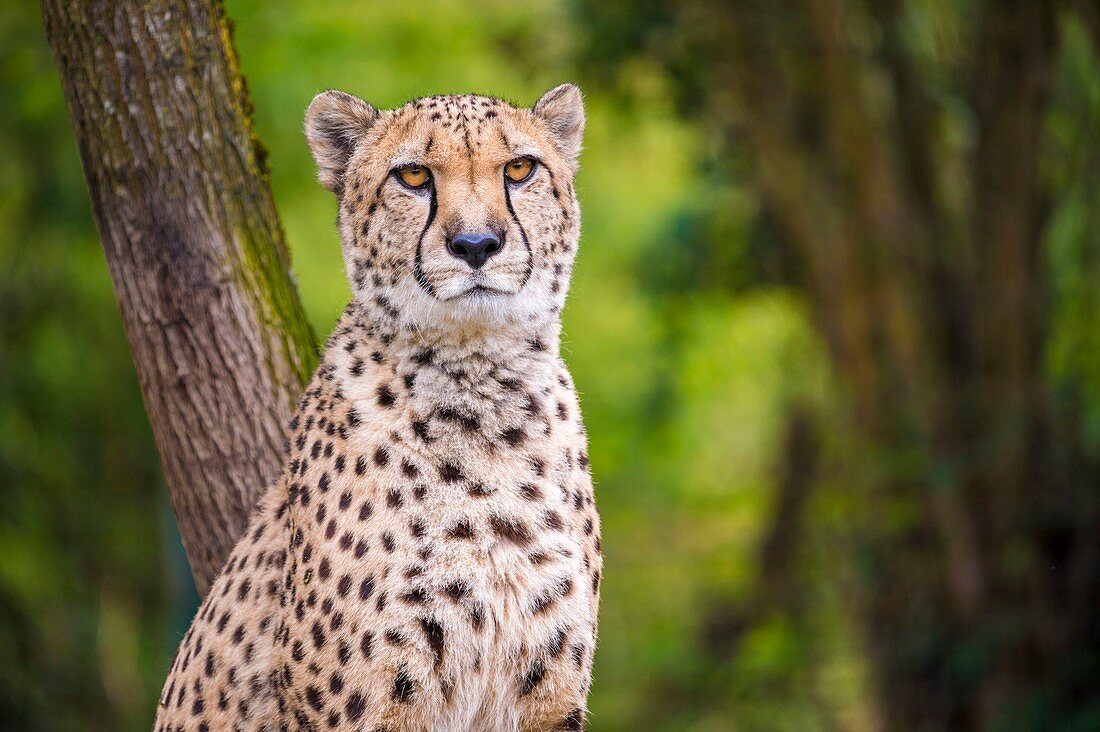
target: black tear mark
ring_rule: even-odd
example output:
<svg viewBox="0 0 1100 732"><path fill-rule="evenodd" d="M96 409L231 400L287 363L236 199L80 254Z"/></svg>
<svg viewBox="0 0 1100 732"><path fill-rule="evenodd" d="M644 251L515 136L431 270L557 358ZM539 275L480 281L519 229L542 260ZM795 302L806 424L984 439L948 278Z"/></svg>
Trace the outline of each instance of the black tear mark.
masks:
<svg viewBox="0 0 1100 732"><path fill-rule="evenodd" d="M414 259L414 277L420 287L432 297L436 296L434 288L428 280L422 268L422 251L424 239L435 218L437 211L437 195L434 185L430 189L430 206L427 220L418 238Z"/></svg>
<svg viewBox="0 0 1100 732"><path fill-rule="evenodd" d="M519 230L527 256L525 271L520 284L520 289L526 285L532 275L533 269L533 258L531 248L527 234L515 211L511 199L510 192L507 182L504 187L506 207L512 220Z"/></svg>

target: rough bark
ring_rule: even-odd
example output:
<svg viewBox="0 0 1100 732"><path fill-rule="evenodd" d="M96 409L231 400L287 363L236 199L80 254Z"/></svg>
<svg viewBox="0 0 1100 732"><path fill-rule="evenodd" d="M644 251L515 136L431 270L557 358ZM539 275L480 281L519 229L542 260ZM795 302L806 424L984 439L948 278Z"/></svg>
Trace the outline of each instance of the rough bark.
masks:
<svg viewBox="0 0 1100 732"><path fill-rule="evenodd" d="M93 207L172 502L199 592L204 595L243 529L254 502L277 471L283 449L286 421L315 362L315 341L289 273L289 256L270 190L263 152L250 123L250 103L232 44L230 26L219 2L207 0L90 0L85 2L41 1L45 27L60 72L80 151Z"/></svg>

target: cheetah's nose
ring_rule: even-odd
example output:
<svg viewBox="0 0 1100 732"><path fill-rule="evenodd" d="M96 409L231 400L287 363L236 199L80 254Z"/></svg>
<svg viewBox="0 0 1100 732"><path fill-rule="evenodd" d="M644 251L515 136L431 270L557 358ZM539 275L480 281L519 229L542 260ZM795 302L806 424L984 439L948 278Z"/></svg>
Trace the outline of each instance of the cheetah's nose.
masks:
<svg viewBox="0 0 1100 732"><path fill-rule="evenodd" d="M467 262L472 268L479 269L487 260L501 249L500 239L494 234L489 232L481 232L477 233L462 233L455 236L448 241L447 248L452 255Z"/></svg>

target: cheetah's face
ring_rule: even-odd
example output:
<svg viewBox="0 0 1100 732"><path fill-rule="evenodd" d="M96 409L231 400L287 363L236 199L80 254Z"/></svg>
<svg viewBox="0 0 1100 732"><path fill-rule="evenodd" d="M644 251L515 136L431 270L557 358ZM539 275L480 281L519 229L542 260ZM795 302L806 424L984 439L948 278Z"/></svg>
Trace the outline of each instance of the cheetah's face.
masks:
<svg viewBox="0 0 1100 732"><path fill-rule="evenodd" d="M340 226L348 274L357 298L382 305L409 326L478 321L485 323L558 312L563 303L579 230L577 206L572 186L584 123L583 103L576 86L564 85L548 92L532 109L520 108L497 99L473 95L432 97L416 100L392 111L378 111L360 99L334 90L317 95L306 116L306 132L324 184L340 197Z"/></svg>

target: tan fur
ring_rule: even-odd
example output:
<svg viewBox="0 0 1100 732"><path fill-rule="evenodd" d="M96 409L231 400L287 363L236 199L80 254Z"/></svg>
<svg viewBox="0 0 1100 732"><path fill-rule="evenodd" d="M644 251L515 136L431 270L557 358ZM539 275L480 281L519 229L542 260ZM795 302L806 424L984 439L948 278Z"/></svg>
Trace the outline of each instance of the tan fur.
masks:
<svg viewBox="0 0 1100 732"><path fill-rule="evenodd" d="M324 184L340 196L340 232L354 299L338 324L293 421L286 467L263 500L180 646L162 695L157 730L581 730L590 680L602 559L584 430L571 380L559 354L560 318L578 238L579 214L572 181L584 123L577 89L568 84L551 91L532 110L475 95L430 97L384 112L339 91L318 95L307 115L307 133ZM503 248L478 271L446 251L447 237L488 228L503 236ZM431 169L434 192L402 187L391 171L414 161ZM539 159L534 175L521 185L505 182L503 165L520 155Z"/></svg>

